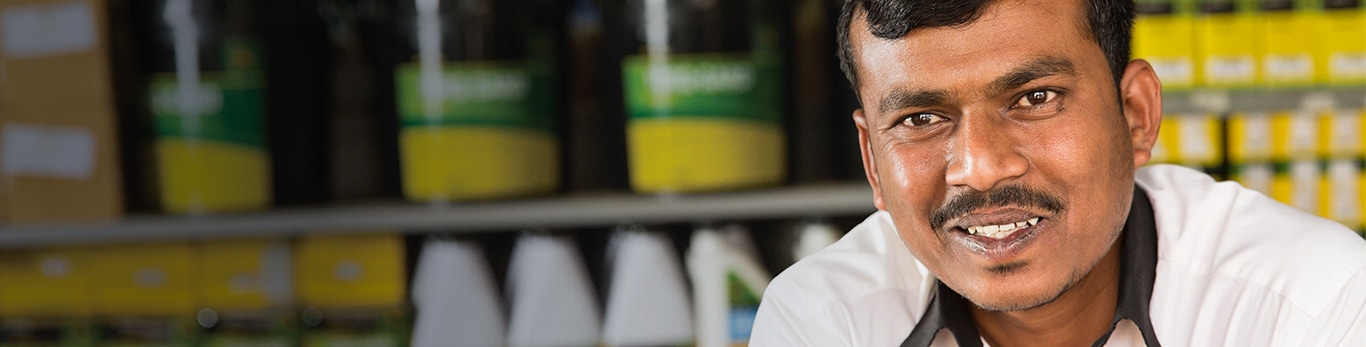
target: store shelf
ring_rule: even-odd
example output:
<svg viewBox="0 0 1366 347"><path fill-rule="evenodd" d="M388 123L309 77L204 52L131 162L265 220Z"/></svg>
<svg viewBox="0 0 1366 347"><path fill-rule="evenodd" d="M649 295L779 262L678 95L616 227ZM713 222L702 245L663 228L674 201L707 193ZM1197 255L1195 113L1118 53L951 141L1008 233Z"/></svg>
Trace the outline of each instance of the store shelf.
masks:
<svg viewBox="0 0 1366 347"><path fill-rule="evenodd" d="M688 195L582 194L538 199L480 203L431 205L395 202L378 204L287 209L251 214L212 216L132 216L117 222L102 224L82 224L0 228L0 248L5 248L167 240L190 240L351 232L371 230L394 230L407 233L450 232L512 231L533 228L611 227L621 223L647 224L720 220L809 217L865 214L874 211L870 187L864 182L847 182L739 192Z"/></svg>
<svg viewBox="0 0 1366 347"><path fill-rule="evenodd" d="M1337 108L1366 108L1366 87L1342 87L1338 88L1313 88L1270 90L1266 89L1232 90L1218 90L1214 89L1172 92L1163 91L1163 107L1166 114L1212 113L1217 114L1224 114L1228 112L1255 111L1295 110L1299 109L1322 110Z"/></svg>

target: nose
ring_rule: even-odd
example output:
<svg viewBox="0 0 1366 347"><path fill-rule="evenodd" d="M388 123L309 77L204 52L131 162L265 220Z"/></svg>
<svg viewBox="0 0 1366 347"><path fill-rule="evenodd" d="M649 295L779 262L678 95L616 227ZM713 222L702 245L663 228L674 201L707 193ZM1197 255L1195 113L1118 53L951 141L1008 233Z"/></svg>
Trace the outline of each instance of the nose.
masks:
<svg viewBox="0 0 1366 347"><path fill-rule="evenodd" d="M998 184L1023 175L1028 169L1030 161L1019 152L1019 141L1011 129L1012 125L1009 120L992 113L963 114L947 152L946 183L950 186L963 186L979 191L988 191Z"/></svg>

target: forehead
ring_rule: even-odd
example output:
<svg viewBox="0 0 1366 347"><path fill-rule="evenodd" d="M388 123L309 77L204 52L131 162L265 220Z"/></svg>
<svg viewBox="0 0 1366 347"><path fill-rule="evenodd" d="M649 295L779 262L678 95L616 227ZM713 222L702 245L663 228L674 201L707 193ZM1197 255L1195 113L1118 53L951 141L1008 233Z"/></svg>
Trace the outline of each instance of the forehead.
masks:
<svg viewBox="0 0 1366 347"><path fill-rule="evenodd" d="M1097 66L1108 69L1103 53L1089 34L1081 0L1003 0L989 3L976 20L961 26L916 28L900 39L876 38L869 30L863 13L856 14L850 29L851 42L858 68L861 94L883 90L892 86L914 86L920 88L951 89L973 83L983 84L1020 64L1042 57L1055 57L1065 59L1079 66L1085 75L1087 69Z"/></svg>

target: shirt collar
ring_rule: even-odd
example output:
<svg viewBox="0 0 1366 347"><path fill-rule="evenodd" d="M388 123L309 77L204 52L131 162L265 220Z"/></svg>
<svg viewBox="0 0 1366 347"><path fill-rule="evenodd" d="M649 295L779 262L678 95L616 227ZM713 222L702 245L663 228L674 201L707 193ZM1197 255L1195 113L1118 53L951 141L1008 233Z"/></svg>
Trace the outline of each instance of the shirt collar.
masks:
<svg viewBox="0 0 1366 347"><path fill-rule="evenodd" d="M1130 320L1138 327L1148 346L1160 346L1150 320L1149 305L1156 273L1157 253L1157 235L1152 207L1145 192L1135 186L1131 208L1122 233L1120 286L1116 311L1109 330L1095 342L1093 346L1103 346L1122 320ZM962 296L940 282L937 286L937 291L925 313L901 347L929 347L936 335L941 329L948 329L960 346L982 346L981 337L968 311L970 303Z"/></svg>

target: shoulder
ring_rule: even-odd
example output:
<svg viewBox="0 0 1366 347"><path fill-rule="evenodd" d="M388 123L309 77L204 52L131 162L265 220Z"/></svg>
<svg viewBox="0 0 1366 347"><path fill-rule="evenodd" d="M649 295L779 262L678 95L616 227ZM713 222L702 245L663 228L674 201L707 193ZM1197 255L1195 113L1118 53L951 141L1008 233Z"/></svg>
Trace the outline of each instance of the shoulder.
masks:
<svg viewBox="0 0 1366 347"><path fill-rule="evenodd" d="M902 244L887 212L876 212L834 244L799 261L775 277L765 291L755 323L751 344L758 346L780 346L895 345L905 338L923 313L935 281Z"/></svg>
<svg viewBox="0 0 1366 347"><path fill-rule="evenodd" d="M1295 209L1233 182L1216 182L1205 174L1181 167L1158 165L1137 170L1136 181L1152 201L1158 236L1158 274L1150 307L1153 323L1161 336L1165 330L1180 344L1226 344L1239 341L1276 341L1280 344L1297 343L1315 328L1313 324L1336 312L1344 291L1364 292L1362 274L1366 269L1366 241L1345 226Z"/></svg>

